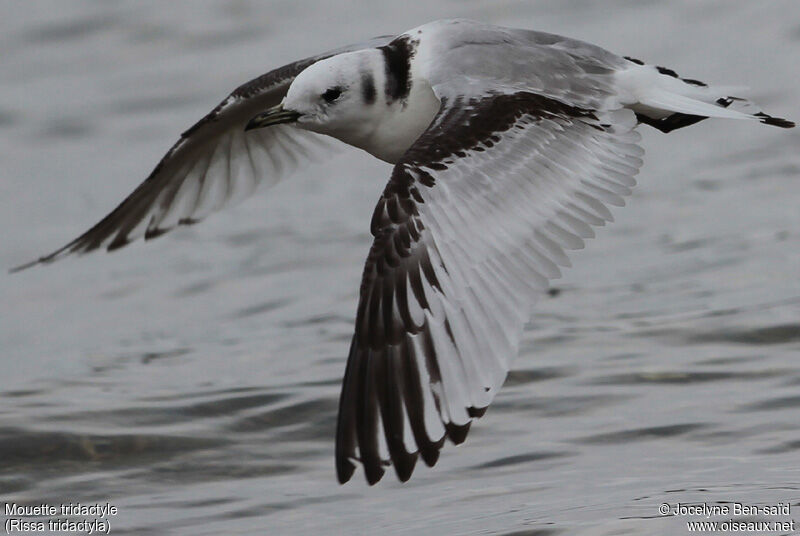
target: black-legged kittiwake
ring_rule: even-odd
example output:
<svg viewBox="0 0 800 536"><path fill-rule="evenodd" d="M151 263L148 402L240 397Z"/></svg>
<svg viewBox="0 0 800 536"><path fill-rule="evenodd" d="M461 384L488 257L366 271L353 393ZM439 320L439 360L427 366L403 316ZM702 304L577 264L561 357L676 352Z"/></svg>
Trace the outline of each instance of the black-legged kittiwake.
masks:
<svg viewBox="0 0 800 536"><path fill-rule="evenodd" d="M101 248L117 249L140 237L153 238L181 224L195 223L233 198L249 193L258 182L272 184L324 134L361 148L394 166L370 223L374 240L364 268L354 332L342 388L336 442L336 464L339 481L348 481L359 461L370 484L377 482L391 463L402 481L408 480L419 456L431 467L437 460L446 437L461 444L473 419L482 416L506 377L535 300L569 262L564 251L581 248L597 227L613 220L608 205L622 206L643 160L636 127L643 123L666 132L712 117L751 120L788 129L792 122L764 114L747 100L696 80L680 78L674 71L615 54L585 42L541 32L499 27L465 20L445 20L428 23L398 36L382 37L288 64L242 85L181 136L140 186L98 224L64 247L18 269Z"/></svg>

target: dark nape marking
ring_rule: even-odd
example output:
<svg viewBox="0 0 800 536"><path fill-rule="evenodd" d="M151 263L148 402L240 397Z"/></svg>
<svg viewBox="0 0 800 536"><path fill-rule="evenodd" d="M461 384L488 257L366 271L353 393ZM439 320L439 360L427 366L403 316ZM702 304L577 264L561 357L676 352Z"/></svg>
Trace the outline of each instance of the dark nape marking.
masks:
<svg viewBox="0 0 800 536"><path fill-rule="evenodd" d="M665 133L668 133L674 130L695 124L709 117L679 113L675 113L662 119L654 119L640 113L636 113L637 120L641 123L651 126Z"/></svg>
<svg viewBox="0 0 800 536"><path fill-rule="evenodd" d="M401 36L388 44L378 49L382 51L384 57L386 77L386 85L385 92L389 102L407 98L411 88L411 77L410 73L411 65L411 61L416 51L417 42L406 36Z"/></svg>
<svg viewBox="0 0 800 536"><path fill-rule="evenodd" d="M638 59L628 56L624 56L625 59L636 64L640 65L644 65L644 62Z"/></svg>
<svg viewBox="0 0 800 536"><path fill-rule="evenodd" d="M362 99L365 104L373 104L376 99L376 92L374 80L373 76L370 72L366 72L362 74Z"/></svg>
<svg viewBox="0 0 800 536"><path fill-rule="evenodd" d="M665 67L661 66L656 66L656 70L657 69L659 73L676 78L679 78L678 74L674 71Z"/></svg>

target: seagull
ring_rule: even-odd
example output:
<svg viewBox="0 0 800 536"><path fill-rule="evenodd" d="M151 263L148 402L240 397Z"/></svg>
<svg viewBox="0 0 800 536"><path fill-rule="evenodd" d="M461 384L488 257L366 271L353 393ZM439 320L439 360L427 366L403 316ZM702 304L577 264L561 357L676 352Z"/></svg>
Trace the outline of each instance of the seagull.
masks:
<svg viewBox="0 0 800 536"><path fill-rule="evenodd" d="M360 463L370 486L380 480L390 464L401 481L409 480L418 458L433 467L445 442L463 443L473 420L482 416L506 378L536 300L570 263L565 252L582 248L598 227L614 220L608 206L621 206L634 185L643 157L637 125L645 124L666 133L712 117L755 121L787 129L794 123L768 115L730 89L679 76L673 70L612 53L594 45L558 35L457 19L430 22L397 36L384 36L288 64L242 85L181 136L143 183L99 223L60 249L12 271L103 248L113 251L139 238L152 239L180 225L195 223L232 200L248 194L260 183L274 184L327 135L364 150L394 167L371 218L373 241L364 268L354 330L340 397L335 456L338 481L347 483Z"/></svg>

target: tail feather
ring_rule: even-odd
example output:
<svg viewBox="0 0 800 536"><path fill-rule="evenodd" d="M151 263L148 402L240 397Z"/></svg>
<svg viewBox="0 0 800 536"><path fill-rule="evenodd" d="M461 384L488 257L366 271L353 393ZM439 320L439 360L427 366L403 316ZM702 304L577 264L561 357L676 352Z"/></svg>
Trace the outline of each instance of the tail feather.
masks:
<svg viewBox="0 0 800 536"><path fill-rule="evenodd" d="M759 113L753 114L754 117L758 117L761 123L769 125L776 126L782 128L794 128L796 123L783 118L770 116L762 112L757 112Z"/></svg>
<svg viewBox="0 0 800 536"><path fill-rule="evenodd" d="M692 97L687 96L657 88L650 91L644 104L657 109L662 110L707 117L712 117L736 119L751 119L751 115L722 106L716 103L716 100L712 103L705 102Z"/></svg>
<svg viewBox="0 0 800 536"><path fill-rule="evenodd" d="M674 71L663 67L650 66L629 58L632 67L622 72L620 82L626 86L637 99L630 106L636 113L639 121L666 132L691 125L710 117L749 120L756 120L762 123L783 128L791 128L796 125L788 120L768 115L762 111L751 101L732 95L743 88L709 86L698 80L680 78Z"/></svg>

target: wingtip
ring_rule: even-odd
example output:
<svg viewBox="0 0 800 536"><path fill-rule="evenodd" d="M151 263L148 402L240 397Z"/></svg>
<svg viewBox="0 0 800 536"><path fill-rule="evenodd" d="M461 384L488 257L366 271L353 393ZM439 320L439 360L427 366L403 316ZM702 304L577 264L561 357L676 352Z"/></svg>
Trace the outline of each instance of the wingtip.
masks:
<svg viewBox="0 0 800 536"><path fill-rule="evenodd" d="M9 269L9 274L11 274L26 270L40 264L49 264L59 260L71 253L75 253L76 251L74 247L77 241L76 240L49 254L39 257L36 259L21 265Z"/></svg>
<svg viewBox="0 0 800 536"><path fill-rule="evenodd" d="M471 421L463 425L458 425L451 423L447 423L445 427L447 435L451 441L455 445L459 445L465 441L469 430L470 429Z"/></svg>
<svg viewBox="0 0 800 536"><path fill-rule="evenodd" d="M424 463L429 467L433 467L437 462L439 458L441 445L437 446L432 446L420 447L420 455L422 458Z"/></svg>
<svg viewBox="0 0 800 536"><path fill-rule="evenodd" d="M402 482L407 482L412 475L418 458L418 453L410 453L405 456L398 457L393 463L397 477Z"/></svg>
<svg viewBox="0 0 800 536"><path fill-rule="evenodd" d="M762 123L783 128L793 128L797 125L794 122L781 118L770 117L769 119L762 120Z"/></svg>
<svg viewBox="0 0 800 536"><path fill-rule="evenodd" d="M337 478L340 485L343 485L350 481L354 473L356 466L348 460L339 460L336 466ZM382 478L386 471L380 465L366 464L361 464L363 465L365 477L369 486L372 486L382 479Z"/></svg>
<svg viewBox="0 0 800 536"><path fill-rule="evenodd" d="M367 463L363 464L365 477L369 486L373 486L374 485L381 480L385 473L385 471L382 466Z"/></svg>
<svg viewBox="0 0 800 536"><path fill-rule="evenodd" d="M797 125L793 122L783 118L770 116L762 112L760 112L753 115L759 119L761 123L782 128L793 128Z"/></svg>
<svg viewBox="0 0 800 536"><path fill-rule="evenodd" d="M37 259L21 265L16 266L9 269L8 272L10 274L14 274L26 270L44 262L47 262L42 258Z"/></svg>
<svg viewBox="0 0 800 536"><path fill-rule="evenodd" d="M355 470L355 465L347 460L338 460L336 466L337 478L340 485L347 483L351 478Z"/></svg>

